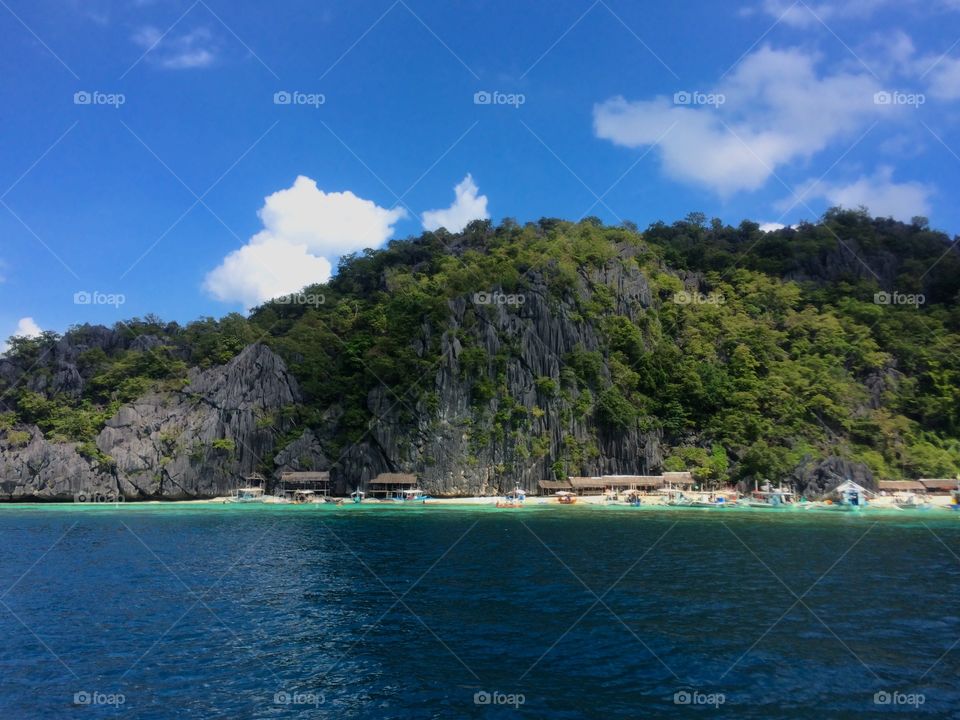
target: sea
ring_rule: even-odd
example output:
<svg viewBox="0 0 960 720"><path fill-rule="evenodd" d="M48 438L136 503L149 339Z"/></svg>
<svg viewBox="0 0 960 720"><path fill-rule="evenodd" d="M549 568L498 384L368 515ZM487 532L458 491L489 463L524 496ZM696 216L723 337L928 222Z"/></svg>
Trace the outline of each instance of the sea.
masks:
<svg viewBox="0 0 960 720"><path fill-rule="evenodd" d="M714 509L535 506L511 509L448 506L130 504L8 505L0 508L0 718L795 718L960 717L960 515L942 510L856 513Z"/></svg>

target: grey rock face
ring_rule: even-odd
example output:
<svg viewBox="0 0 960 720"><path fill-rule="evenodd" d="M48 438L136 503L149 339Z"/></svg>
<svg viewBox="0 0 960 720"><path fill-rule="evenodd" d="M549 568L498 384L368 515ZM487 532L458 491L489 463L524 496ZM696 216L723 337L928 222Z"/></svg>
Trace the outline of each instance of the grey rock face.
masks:
<svg viewBox="0 0 960 720"><path fill-rule="evenodd" d="M75 444L53 444L46 441L38 428L32 427L17 428L16 433L26 433L30 438L24 443L11 441L11 433L7 433L0 443L0 498L10 500L49 499L73 499L79 493L100 494L106 496L115 496L117 492L116 480L111 475L97 472L86 459L77 452Z"/></svg>
<svg viewBox="0 0 960 720"><path fill-rule="evenodd" d="M601 348L596 328L581 319L572 298L560 299L550 294L546 283L534 275L522 303L488 302L470 296L449 302L450 320L441 339L440 361L424 378L411 378L410 392L397 395L381 387L371 392L367 402L374 420L366 440L347 452L333 469L334 484L343 493L381 472L400 471L417 473L423 489L434 495L467 495L506 491L517 483L528 490L535 490L539 480L553 477L552 463L574 445L584 450L580 465L562 468L570 474L645 473L660 466L660 434L634 431L609 435L595 429L593 418L573 412L573 402L543 388L548 378L558 390L562 384L560 369L565 356L576 348L591 351ZM469 346L481 348L490 362L484 374L496 383L500 374L510 397L526 411L525 424L516 428L495 418L504 409L497 400L478 407L470 397L474 379L467 377L461 361L464 350L457 335L469 337ZM644 274L615 261L581 280L575 292L586 299L591 283L604 284L613 291L616 312L636 319L651 302L651 292ZM493 359L500 354L507 357L504 368L497 370ZM430 408L420 399L426 394L435 400ZM492 298L500 288L490 288Z"/></svg>
<svg viewBox="0 0 960 720"><path fill-rule="evenodd" d="M301 436L292 442L279 452L274 459L275 471L276 476L285 471L292 471L329 470L331 462L318 439L312 430L306 429Z"/></svg>
<svg viewBox="0 0 960 720"><path fill-rule="evenodd" d="M201 372L193 370L186 385L181 390L151 393L121 408L96 438L96 447L113 462L92 463L79 454L74 444L54 445L46 442L34 427L30 443L20 449L0 443L0 487L7 498L65 500L82 491L113 491L129 499L161 498L176 499L207 497L228 493L240 477L272 462L277 436L289 430L289 422L280 411L301 401L299 387L281 359L264 345L249 346L226 365Z"/></svg>
<svg viewBox="0 0 960 720"><path fill-rule="evenodd" d="M800 464L794 471L793 483L797 492L812 498L821 496L848 479L868 489L876 490L877 486L871 470L866 465L835 456L831 456L820 460L809 458Z"/></svg>

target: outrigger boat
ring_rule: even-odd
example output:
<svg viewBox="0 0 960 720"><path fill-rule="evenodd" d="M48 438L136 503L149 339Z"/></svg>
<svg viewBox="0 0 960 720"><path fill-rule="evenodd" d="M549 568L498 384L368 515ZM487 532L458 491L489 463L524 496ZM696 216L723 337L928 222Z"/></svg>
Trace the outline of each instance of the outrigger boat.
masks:
<svg viewBox="0 0 960 720"><path fill-rule="evenodd" d="M925 496L909 492L898 492L894 497L894 507L901 509L918 509L925 510L931 508L932 504L926 500Z"/></svg>
<svg viewBox="0 0 960 720"><path fill-rule="evenodd" d="M681 490L670 488L660 492L667 495L666 505L673 506L678 506L689 507L693 505L693 499L686 496Z"/></svg>
<svg viewBox="0 0 960 720"><path fill-rule="evenodd" d="M757 489L752 493L750 498L744 504L749 507L788 509L795 507L795 503L793 493L788 490L784 490L782 486L777 489L772 489L768 482L766 483L763 490Z"/></svg>
<svg viewBox="0 0 960 720"><path fill-rule="evenodd" d="M244 487L235 489L232 495L227 502L236 503L261 503L265 502L264 491L262 487Z"/></svg>
<svg viewBox="0 0 960 720"><path fill-rule="evenodd" d="M502 508L514 508L521 507L525 501L526 497L525 492L517 485L515 489L506 494L502 500L498 500L495 507Z"/></svg>
<svg viewBox="0 0 960 720"><path fill-rule="evenodd" d="M358 488L350 494L350 496L353 503L358 504L362 503L365 497L365 493Z"/></svg>
<svg viewBox="0 0 960 720"><path fill-rule="evenodd" d="M830 510L854 512L865 509L869 505L868 495L871 494L867 489L855 483L851 480L846 480L831 492L839 498L836 501L829 499L825 501L826 509Z"/></svg>
<svg viewBox="0 0 960 720"><path fill-rule="evenodd" d="M571 492L567 491L559 491L555 493L558 498L558 502L561 504L566 504L571 505L576 503L577 499L576 495Z"/></svg>
<svg viewBox="0 0 960 720"><path fill-rule="evenodd" d="M694 507L704 507L719 508L737 505L736 501L729 501L725 495L720 493L702 493L689 501L689 506Z"/></svg>
<svg viewBox="0 0 960 720"><path fill-rule="evenodd" d="M424 504L429 497L422 489L408 489L399 491L392 498L394 502L410 504L413 503L419 503Z"/></svg>

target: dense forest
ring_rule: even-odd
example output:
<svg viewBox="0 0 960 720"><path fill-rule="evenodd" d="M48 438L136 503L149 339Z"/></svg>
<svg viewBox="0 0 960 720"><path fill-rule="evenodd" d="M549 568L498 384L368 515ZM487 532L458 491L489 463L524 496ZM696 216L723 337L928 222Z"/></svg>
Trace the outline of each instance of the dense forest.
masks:
<svg viewBox="0 0 960 720"><path fill-rule="evenodd" d="M606 226L593 217L576 223L548 218L529 224L474 222L458 235L439 230L344 258L331 281L254 308L248 317L236 314L179 325L148 316L118 323L113 329L84 325L30 339L14 337L0 368L0 430L11 447L30 438L21 427L35 424L51 442L79 442L82 454L97 462L110 462L96 449L95 436L121 406L150 390L183 386L190 369L224 364L251 343L262 341L284 358L306 397L279 446L291 441L305 428L319 428L330 458L363 437L377 418L370 392L379 387L407 413L435 413L440 402L429 378L452 340L456 340L457 366L476 420L465 430L476 453L508 440L523 451L514 457L542 457L556 476L588 472L601 447L600 439L554 445L528 431L549 399L570 422L582 421L593 437L656 432L661 440L663 469L693 468L701 482L719 482L784 477L806 458L837 456L865 464L879 478L955 476L960 466L960 259L950 237L930 229L922 217L908 224L835 208L818 221L767 233L747 220L735 228L695 213L674 224ZM507 336L494 356L476 340L485 312L523 313L526 294L535 292L550 306L564 307L568 323L589 328L601 339L597 347L575 347L558 359L559 373L536 378L536 402L520 402L508 381L508 368L522 350ZM640 301L625 299L609 269L637 273L646 281ZM463 297L471 301L457 325L450 325L451 306ZM77 359L68 368L52 360L66 343ZM335 427L328 422L331 406L339 408Z"/></svg>

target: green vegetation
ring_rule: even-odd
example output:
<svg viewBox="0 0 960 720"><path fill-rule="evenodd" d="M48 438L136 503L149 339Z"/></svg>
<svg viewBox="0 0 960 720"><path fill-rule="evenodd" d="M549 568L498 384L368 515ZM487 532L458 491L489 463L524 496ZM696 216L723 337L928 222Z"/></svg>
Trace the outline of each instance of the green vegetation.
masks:
<svg viewBox="0 0 960 720"><path fill-rule="evenodd" d="M333 453L366 434L372 416L367 401L375 388L411 422L414 406L434 414L441 403L433 383L445 343L458 342L460 378L469 388L473 417L464 427L473 457L492 444L510 443L524 461L545 456L557 474L573 472L598 456L604 436L659 430L663 436L667 469L692 468L702 482L783 475L805 458L839 455L866 463L881 477L953 476L960 467L960 259L945 235L930 230L921 217L909 224L868 217L864 212L832 210L819 222L765 234L751 221L734 228L695 214L670 226L659 222L640 235L632 226L606 227L593 217L577 223L546 219L530 224L474 222L459 236L440 231L343 258L336 276L328 284L304 289L326 301L317 305L269 301L245 317L207 318L182 327L150 317L117 325L113 331L125 343L96 342L103 330L86 326L68 330L83 391L57 390L57 336L13 340L8 358L30 381L0 384L11 412L0 416L0 429L11 443L13 421L36 423L49 438L89 443L118 406L152 389L180 388L190 366L208 367L228 361L250 342L265 341L285 358L306 393L306 406L296 409L298 425L319 428L331 405L342 411L330 448ZM500 348L494 356L476 339L491 331L492 306L467 302L461 324L452 327L450 303L495 289L511 294L537 291L550 308L599 342L561 356L558 377L535 377L536 404L524 408L509 392L507 367L520 355L520 338L496 330ZM552 458L549 441L531 430L545 416L564 422L585 421L594 434L588 442L567 441ZM646 277L650 302L622 299L597 269L618 266ZM921 305L874 302L881 289L926 296ZM137 337L151 337L151 344L130 344Z"/></svg>

